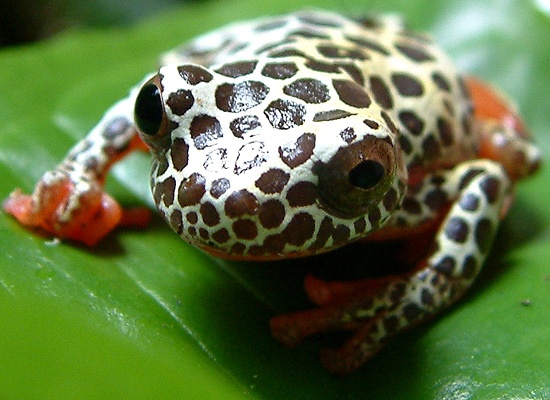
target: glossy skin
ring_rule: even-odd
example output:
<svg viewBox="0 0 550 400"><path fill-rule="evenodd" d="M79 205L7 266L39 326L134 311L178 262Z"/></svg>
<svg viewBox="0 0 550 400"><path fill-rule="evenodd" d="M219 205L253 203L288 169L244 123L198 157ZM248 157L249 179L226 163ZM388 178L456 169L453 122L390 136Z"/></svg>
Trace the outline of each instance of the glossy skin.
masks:
<svg viewBox="0 0 550 400"><path fill-rule="evenodd" d="M146 210L124 210L103 191L103 181L111 165L130 151L148 146L153 157L151 184L156 205L168 223L182 238L216 256L244 260L270 260L319 254L358 240L386 240L398 238L414 243L423 238L423 247L415 251L411 272L378 280L326 283L311 277L305 281L308 295L320 308L272 318L273 336L290 347L314 332L343 329L355 332L340 349L323 351L322 361L333 373L346 374L363 364L394 334L426 319L458 299L475 279L488 253L494 233L510 205L513 183L537 170L540 158L514 108L492 89L474 79L462 79L446 56L427 37L406 31L393 19L355 21L332 13L304 12L229 26L199 38L163 56L161 69L108 111L101 121L56 169L45 174L30 197L16 190L3 206L24 225L40 227L56 236L94 244L118 225L145 225L149 216Z"/></svg>

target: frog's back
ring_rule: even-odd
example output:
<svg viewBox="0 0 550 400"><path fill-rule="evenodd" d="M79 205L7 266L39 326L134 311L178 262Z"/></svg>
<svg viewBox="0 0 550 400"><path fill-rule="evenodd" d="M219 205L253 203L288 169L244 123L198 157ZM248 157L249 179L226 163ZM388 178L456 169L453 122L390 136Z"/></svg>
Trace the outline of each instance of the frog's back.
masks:
<svg viewBox="0 0 550 400"><path fill-rule="evenodd" d="M472 110L471 103L463 82L449 58L428 37L406 30L397 18L390 17L355 20L325 11L304 11L280 17L259 19L251 22L234 24L200 37L161 57L161 64L181 64L190 62L222 71L225 65L234 75L240 73L239 68L251 68L246 61L265 57L282 61L288 66L296 59L307 60L293 65L310 68L309 74L346 73L350 79L362 86L372 100L391 117L390 123L395 124L400 132L399 141L405 163L408 167L419 166L429 170L454 165L462 160L475 158L477 145L475 136L472 132ZM245 71L248 77L255 73L262 80L261 71ZM285 71L274 71L274 75L280 72L280 80L285 81Z"/></svg>

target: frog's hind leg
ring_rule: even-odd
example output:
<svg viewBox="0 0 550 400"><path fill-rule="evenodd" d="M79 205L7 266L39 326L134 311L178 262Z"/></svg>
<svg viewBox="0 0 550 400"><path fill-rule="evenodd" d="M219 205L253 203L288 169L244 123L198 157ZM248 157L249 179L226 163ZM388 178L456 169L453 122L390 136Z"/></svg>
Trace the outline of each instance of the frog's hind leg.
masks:
<svg viewBox="0 0 550 400"><path fill-rule="evenodd" d="M473 103L475 123L474 128L479 138L479 158L486 158L494 160L503 165L512 181L516 181L532 174L539 168L541 160L540 152L531 142L526 126L517 112L515 107L505 96L486 84L474 78L471 77L464 79Z"/></svg>
<svg viewBox="0 0 550 400"><path fill-rule="evenodd" d="M334 350L324 350L321 355L322 362L329 370L337 374L346 374L359 367L376 353L395 334L429 318L461 297L476 277L487 255L499 222L499 214L510 187L509 179L500 165L489 160L477 160L462 164L449 171L447 177L439 189L449 194L449 198L454 200L436 235L431 252L410 274L397 277L376 291L359 294L353 299L336 300L313 310L275 317L270 323L275 338L288 345L296 345L306 336L314 333L341 329L354 331L352 336L341 348Z"/></svg>

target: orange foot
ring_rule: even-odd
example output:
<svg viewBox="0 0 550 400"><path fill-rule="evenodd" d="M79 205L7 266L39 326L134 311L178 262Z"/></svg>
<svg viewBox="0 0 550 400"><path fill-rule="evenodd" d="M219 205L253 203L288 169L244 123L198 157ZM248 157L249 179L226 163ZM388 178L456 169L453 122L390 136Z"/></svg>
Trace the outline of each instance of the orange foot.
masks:
<svg viewBox="0 0 550 400"><path fill-rule="evenodd" d="M130 210L123 210L116 200L103 191L100 183L92 181L84 181L76 183L66 176L59 177L52 173L48 173L39 181L33 194L29 195L23 194L19 189L13 192L3 205L5 211L13 216L24 226L35 228L39 228L56 237L81 242L89 246L93 246L114 229L118 226L125 226L142 227L148 224L150 219L150 211L145 208L141 208Z"/></svg>

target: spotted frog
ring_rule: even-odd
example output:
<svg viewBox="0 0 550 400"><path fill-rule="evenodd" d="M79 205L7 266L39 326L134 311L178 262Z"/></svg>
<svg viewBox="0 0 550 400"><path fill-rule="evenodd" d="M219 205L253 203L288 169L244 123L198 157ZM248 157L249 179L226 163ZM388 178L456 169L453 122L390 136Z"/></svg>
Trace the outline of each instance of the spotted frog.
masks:
<svg viewBox="0 0 550 400"><path fill-rule="evenodd" d="M339 349L322 351L321 360L328 369L341 375L360 367L396 333L425 320L461 297L477 276L488 253L494 235L511 202L513 183L533 173L540 164L539 151L531 144L525 126L511 104L501 95L476 79L463 77L427 36L406 30L396 18L352 19L331 12L307 11L231 25L200 37L162 56L159 72L148 77L108 111L87 137L77 144L55 169L43 175L31 196L14 191L3 207L24 225L41 228L55 236L94 245L118 225L146 225L148 210L125 210L102 189L107 172L114 163L133 150L148 148L153 158L150 182L155 203L170 227L186 241L215 256L240 260L276 260L324 253L353 242L428 238L410 261L413 267L406 273L383 278L344 282L325 282L309 276L305 289L318 308L272 318L271 327L274 337L291 347L315 332L343 329L354 333Z"/></svg>

